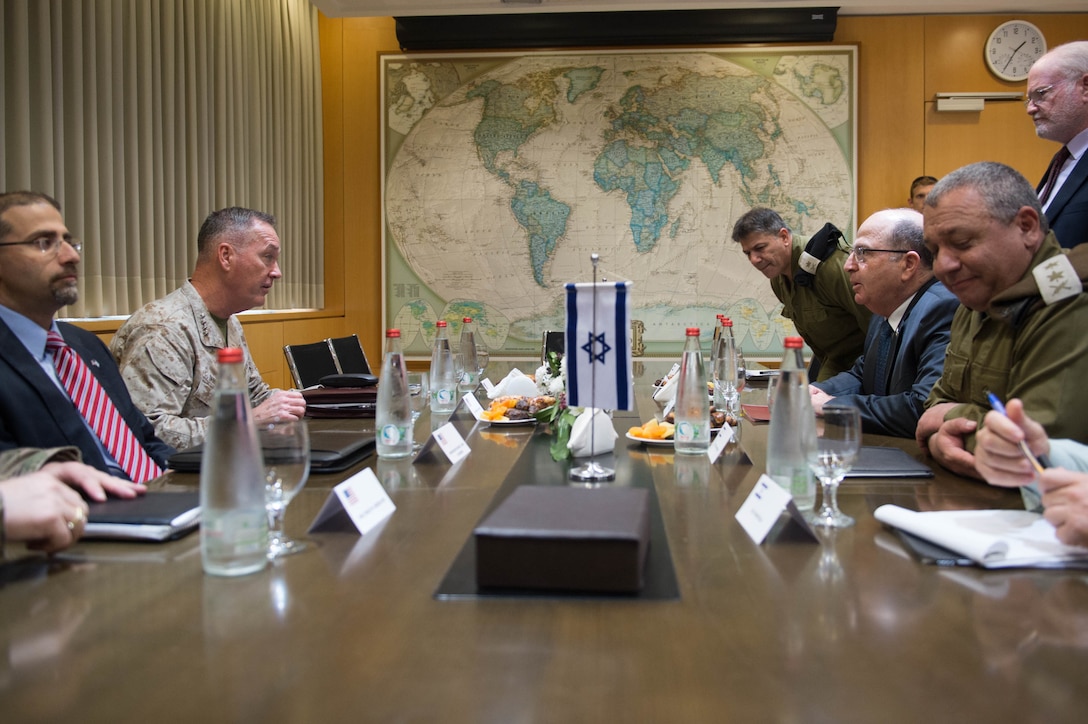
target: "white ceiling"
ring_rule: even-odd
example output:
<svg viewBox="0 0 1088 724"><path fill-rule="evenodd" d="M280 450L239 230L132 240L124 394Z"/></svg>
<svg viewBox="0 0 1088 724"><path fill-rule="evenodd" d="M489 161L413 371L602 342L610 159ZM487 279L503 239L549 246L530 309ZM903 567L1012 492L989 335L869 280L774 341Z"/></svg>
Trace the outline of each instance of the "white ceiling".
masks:
<svg viewBox="0 0 1088 724"><path fill-rule="evenodd" d="M920 14L963 14L974 13L1023 15L1029 13L1064 12L1086 12L1086 0L1034 0L1028 3L1023 0L842 0L835 2L816 0L538 0L379 0L310 0L328 17L440 15L466 15L496 13L649 10L788 8L815 7L839 7L839 15Z"/></svg>

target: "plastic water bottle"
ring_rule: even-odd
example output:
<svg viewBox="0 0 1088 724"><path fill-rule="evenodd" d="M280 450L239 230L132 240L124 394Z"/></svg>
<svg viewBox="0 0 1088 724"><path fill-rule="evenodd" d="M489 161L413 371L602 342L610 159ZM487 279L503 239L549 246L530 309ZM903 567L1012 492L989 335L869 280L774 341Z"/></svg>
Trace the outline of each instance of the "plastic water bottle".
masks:
<svg viewBox="0 0 1088 724"><path fill-rule="evenodd" d="M461 382L461 388L464 392L475 391L479 383L479 368L473 322L472 317L464 317L461 333L459 351L462 357L463 369L463 374Z"/></svg>
<svg viewBox="0 0 1088 724"><path fill-rule="evenodd" d="M799 337L786 337L785 351L779 376L775 384L767 446L767 474L791 494L799 509L806 512L815 506L815 478L808 465L809 454L816 444L815 418L811 403L806 370L802 356L803 340Z"/></svg>
<svg viewBox="0 0 1088 724"><path fill-rule="evenodd" d="M710 423L708 389L699 337L700 331L698 327L689 327L686 331L686 336L677 383L676 402L674 409L675 421L674 442L675 452L685 454L701 454L708 450L710 439Z"/></svg>
<svg viewBox="0 0 1088 724"><path fill-rule="evenodd" d="M407 457L413 452L413 428L405 362L400 343L400 329L387 329L385 349L378 386L376 413L376 443L377 453L380 458L393 459Z"/></svg>
<svg viewBox="0 0 1088 724"><path fill-rule="evenodd" d="M437 321L437 331L432 352L430 371L431 394L430 407L432 413L441 414L452 413L456 407L458 396L458 382L456 378L449 339L446 321Z"/></svg>
<svg viewBox="0 0 1088 724"><path fill-rule="evenodd" d="M200 537L204 573L223 576L238 576L262 570L268 563L268 522L265 504L265 485L263 459L252 416L241 348L225 348L218 351L219 373L202 457L200 479L201 515Z"/></svg>

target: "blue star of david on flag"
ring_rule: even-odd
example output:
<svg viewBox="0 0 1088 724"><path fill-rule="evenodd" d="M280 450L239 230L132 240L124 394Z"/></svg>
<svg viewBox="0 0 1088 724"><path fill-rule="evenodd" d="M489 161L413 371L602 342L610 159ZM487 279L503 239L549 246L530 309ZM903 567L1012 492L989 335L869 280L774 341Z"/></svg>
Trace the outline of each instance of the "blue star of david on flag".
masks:
<svg viewBox="0 0 1088 724"><path fill-rule="evenodd" d="M593 283L567 284L567 325L565 335L565 347L569 352L567 360L567 402L569 406L627 410L632 409L633 395L629 330L629 282L611 283Z"/></svg>
<svg viewBox="0 0 1088 724"><path fill-rule="evenodd" d="M590 365L595 362L606 363L605 354L613 349L606 343L606 333L602 333L595 336L591 333L587 334L588 342L580 348L587 353Z"/></svg>

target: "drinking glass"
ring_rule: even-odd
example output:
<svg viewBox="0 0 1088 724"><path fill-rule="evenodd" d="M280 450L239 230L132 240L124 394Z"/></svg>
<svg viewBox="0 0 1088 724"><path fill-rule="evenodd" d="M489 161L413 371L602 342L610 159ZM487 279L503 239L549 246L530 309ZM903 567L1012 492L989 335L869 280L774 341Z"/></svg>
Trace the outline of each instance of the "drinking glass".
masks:
<svg viewBox="0 0 1088 724"><path fill-rule="evenodd" d="M465 382L464 377L464 367L462 353L454 353L451 355L455 377L458 383L458 392L460 393Z"/></svg>
<svg viewBox="0 0 1088 724"><path fill-rule="evenodd" d="M482 380L490 359L490 354L488 350L481 346L477 348L477 353L478 379Z"/></svg>
<svg viewBox="0 0 1088 724"><path fill-rule="evenodd" d="M861 440L861 429L860 412L857 407L842 405L828 405L823 408L822 418L817 421L817 444L810 454L809 467L821 481L822 495L822 505L819 510L813 513L810 520L813 525L837 528L853 526L855 520L839 511L837 503L837 489L845 475L853 466L858 456Z"/></svg>
<svg viewBox="0 0 1088 724"><path fill-rule="evenodd" d="M266 509L269 524L268 557L272 559L300 552L307 547L306 543L288 538L283 531L283 520L286 507L304 485L308 477L310 465L310 446L308 428L305 419L264 423L258 426L258 435L264 460L266 488Z"/></svg>
<svg viewBox="0 0 1088 724"><path fill-rule="evenodd" d="M411 372L406 375L408 384L410 407L413 427L423 411L428 406L430 395L428 374L424 372ZM418 451L423 446L419 435L413 435L413 450Z"/></svg>

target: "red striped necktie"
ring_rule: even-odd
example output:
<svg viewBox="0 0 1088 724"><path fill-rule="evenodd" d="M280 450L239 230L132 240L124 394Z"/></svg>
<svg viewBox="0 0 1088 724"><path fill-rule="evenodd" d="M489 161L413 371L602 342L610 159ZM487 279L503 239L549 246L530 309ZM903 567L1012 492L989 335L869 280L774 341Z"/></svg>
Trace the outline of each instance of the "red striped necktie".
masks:
<svg viewBox="0 0 1088 724"><path fill-rule="evenodd" d="M118 411L112 401L84 362L65 342L57 332L49 331L47 335L46 348L54 356L54 364L59 380L68 392L74 404L113 457L132 481L143 483L156 477L163 472L144 449Z"/></svg>

